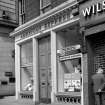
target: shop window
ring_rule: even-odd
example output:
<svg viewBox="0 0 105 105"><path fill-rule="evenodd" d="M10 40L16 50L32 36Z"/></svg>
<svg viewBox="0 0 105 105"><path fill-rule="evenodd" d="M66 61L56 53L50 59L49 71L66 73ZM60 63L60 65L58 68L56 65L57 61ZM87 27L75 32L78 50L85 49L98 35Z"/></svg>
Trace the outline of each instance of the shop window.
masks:
<svg viewBox="0 0 105 105"><path fill-rule="evenodd" d="M25 66L33 64L32 63L32 57L33 59L32 51L33 53L32 46L32 42L27 42L21 45L21 66Z"/></svg>
<svg viewBox="0 0 105 105"><path fill-rule="evenodd" d="M80 92L81 90L81 81L82 83L81 70L81 54L78 54L79 57L80 55L80 57L76 58L75 59L76 56L77 55L73 55L75 56L73 59L66 58L67 59L68 60L64 60L65 59L65 56L63 60L64 61L61 60L59 65L58 66L58 71L60 75L58 75L58 80L59 84L58 85L62 86L58 88L60 89L59 90L62 92Z"/></svg>
<svg viewBox="0 0 105 105"><path fill-rule="evenodd" d="M21 68L21 87L22 91L32 91L33 89L33 78L32 73L33 75L32 71L32 67L31 66L29 67L25 67Z"/></svg>
<svg viewBox="0 0 105 105"><path fill-rule="evenodd" d="M51 0L40 0L40 7L41 13L44 13L50 10L51 8Z"/></svg>
<svg viewBox="0 0 105 105"><path fill-rule="evenodd" d="M19 23L20 25L25 23L25 0L19 0Z"/></svg>
<svg viewBox="0 0 105 105"><path fill-rule="evenodd" d="M78 32L78 28L75 26L71 27L66 28L64 31L58 31L57 34L57 58L58 56L57 62L57 66L58 80L57 78L58 82L57 81L58 85L58 92L67 92L71 93L78 92L76 93L80 94L82 85L82 71L81 67L83 66L81 66L82 60L82 54L80 48L81 50L81 39Z"/></svg>
<svg viewBox="0 0 105 105"><path fill-rule="evenodd" d="M32 42L30 41L28 42L27 42L21 45L21 59L20 57L21 61L21 73L20 71L21 75L21 90L24 91L32 91L33 89L33 69L32 67L33 55L32 51L33 52L32 46Z"/></svg>
<svg viewBox="0 0 105 105"><path fill-rule="evenodd" d="M81 85L81 64L79 62L80 59L78 58L79 59L75 59L68 61L67 61L62 65L65 66L64 71L64 92L72 92L70 91L76 92L80 92L81 87L80 89Z"/></svg>

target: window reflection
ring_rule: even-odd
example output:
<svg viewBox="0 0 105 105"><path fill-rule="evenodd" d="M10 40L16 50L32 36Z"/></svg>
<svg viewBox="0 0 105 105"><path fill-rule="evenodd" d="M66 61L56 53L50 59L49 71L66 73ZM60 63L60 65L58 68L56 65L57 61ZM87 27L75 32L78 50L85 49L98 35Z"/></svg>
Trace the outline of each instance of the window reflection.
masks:
<svg viewBox="0 0 105 105"><path fill-rule="evenodd" d="M59 84L58 82L59 86L58 84L59 91L64 92L72 92L70 91L75 92L80 92L81 90L81 71L82 73L81 68L81 58L74 58L76 59L72 59L66 60L62 62L61 61L59 65L58 63L58 80ZM61 78L63 79L60 79ZM62 87L59 87L60 86Z"/></svg>
<svg viewBox="0 0 105 105"><path fill-rule="evenodd" d="M21 57L20 55L21 65L21 73L20 71L21 75L21 90L24 91L32 91L33 89L33 73L32 62L33 58L32 60L33 56L33 55L32 51L33 53L32 47L32 42L30 41L28 42L27 42L21 45L21 52L20 53Z"/></svg>

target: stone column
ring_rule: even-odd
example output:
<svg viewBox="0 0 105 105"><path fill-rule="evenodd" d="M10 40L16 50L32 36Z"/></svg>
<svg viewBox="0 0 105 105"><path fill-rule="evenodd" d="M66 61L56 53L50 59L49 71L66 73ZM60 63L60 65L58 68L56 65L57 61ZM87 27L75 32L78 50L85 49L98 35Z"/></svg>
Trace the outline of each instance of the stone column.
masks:
<svg viewBox="0 0 105 105"><path fill-rule="evenodd" d="M88 73L87 60L87 54L83 54L82 61L82 91L81 100L82 98L81 103L83 105L88 105L88 99L89 101L88 96L88 91L89 93L88 88Z"/></svg>
<svg viewBox="0 0 105 105"><path fill-rule="evenodd" d="M20 87L20 46L17 44L15 44L15 71L16 83L15 90L16 88L15 92L16 90L16 99L20 98L19 97Z"/></svg>
<svg viewBox="0 0 105 105"><path fill-rule="evenodd" d="M51 101L52 103L55 102L55 95L57 92L57 63L56 50L57 49L56 46L57 48L56 41L56 32L52 31L51 32L51 65L52 79L52 88L51 97Z"/></svg>
<svg viewBox="0 0 105 105"><path fill-rule="evenodd" d="M37 102L35 103L39 102L39 87L37 86L39 86L38 82L39 84L38 75L38 42L36 38L33 38L33 101Z"/></svg>

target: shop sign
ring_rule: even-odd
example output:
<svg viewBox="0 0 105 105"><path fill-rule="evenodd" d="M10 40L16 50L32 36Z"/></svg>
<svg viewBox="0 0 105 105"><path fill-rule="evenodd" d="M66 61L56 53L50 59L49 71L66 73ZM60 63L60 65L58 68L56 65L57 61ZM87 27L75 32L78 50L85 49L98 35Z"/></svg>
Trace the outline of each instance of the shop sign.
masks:
<svg viewBox="0 0 105 105"><path fill-rule="evenodd" d="M51 29L57 26L59 26L65 23L66 22L70 21L74 19L74 20L77 19L78 13L79 13L78 8L78 7L77 3L72 4L74 5L69 5L69 6L64 8L60 10L57 10L54 14L53 12L50 16L48 15L49 16L45 15L47 16L43 17L42 21L41 19L37 20L39 21L35 23L33 27L32 25L27 31L25 29L22 33L24 34L21 34L21 39L23 39L31 36L36 34L40 34L45 33L43 32Z"/></svg>
<svg viewBox="0 0 105 105"><path fill-rule="evenodd" d="M85 8L85 9L82 10L83 16L86 17L91 15L94 14L94 15L98 13L103 12L105 11L105 0L101 1L103 2L99 2L90 6Z"/></svg>
<svg viewBox="0 0 105 105"><path fill-rule="evenodd" d="M93 24L97 24L95 23L100 22L105 21L104 17L105 19L105 0L94 0L92 1L88 1L80 5L80 22L81 26L89 25Z"/></svg>
<svg viewBox="0 0 105 105"><path fill-rule="evenodd" d="M34 29L28 32L26 32L23 34L21 36L22 39L33 35L35 34L39 34L37 33L41 34L46 30L48 30L54 27L62 24L73 19L74 17L72 13L71 14L71 9L66 9L68 10L62 11L58 14L56 14L52 16L49 17L51 18L48 18L37 24L36 25Z"/></svg>
<svg viewBox="0 0 105 105"><path fill-rule="evenodd" d="M65 56L59 57L59 60L62 61L73 59L82 57L82 53L78 53L76 54Z"/></svg>
<svg viewBox="0 0 105 105"><path fill-rule="evenodd" d="M57 54L60 56L65 56L67 52L68 52L80 49L82 47L78 44L76 45L70 46L63 48L59 50L57 50Z"/></svg>
<svg viewBox="0 0 105 105"><path fill-rule="evenodd" d="M79 45L73 45L75 46L71 46L61 49L64 50L65 52L70 51L80 49L81 46Z"/></svg>

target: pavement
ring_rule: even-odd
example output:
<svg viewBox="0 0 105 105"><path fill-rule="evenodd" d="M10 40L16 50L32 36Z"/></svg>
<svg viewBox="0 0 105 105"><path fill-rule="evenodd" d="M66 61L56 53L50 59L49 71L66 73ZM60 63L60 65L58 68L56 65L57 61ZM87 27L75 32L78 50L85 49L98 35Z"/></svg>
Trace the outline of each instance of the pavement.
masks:
<svg viewBox="0 0 105 105"><path fill-rule="evenodd" d="M31 100L33 99L22 99L16 100L15 96L6 96L8 97L0 98L0 105L37 105ZM39 105L50 105L52 104L47 104L39 103L41 104L36 104ZM55 104L54 103L54 105L55 105Z"/></svg>
<svg viewBox="0 0 105 105"><path fill-rule="evenodd" d="M19 100L16 100L15 96L7 96L8 97L0 98L0 105L35 105L35 103L31 99L19 99ZM44 103L41 103L36 105L71 105L71 104L65 104L66 103L58 104L58 103L52 103L52 104L44 104ZM73 104L72 105L73 105Z"/></svg>
<svg viewBox="0 0 105 105"><path fill-rule="evenodd" d="M28 99L23 99L17 100L16 101L15 96L6 96L8 97L1 98L0 101L0 105L35 105L35 104L32 100Z"/></svg>

